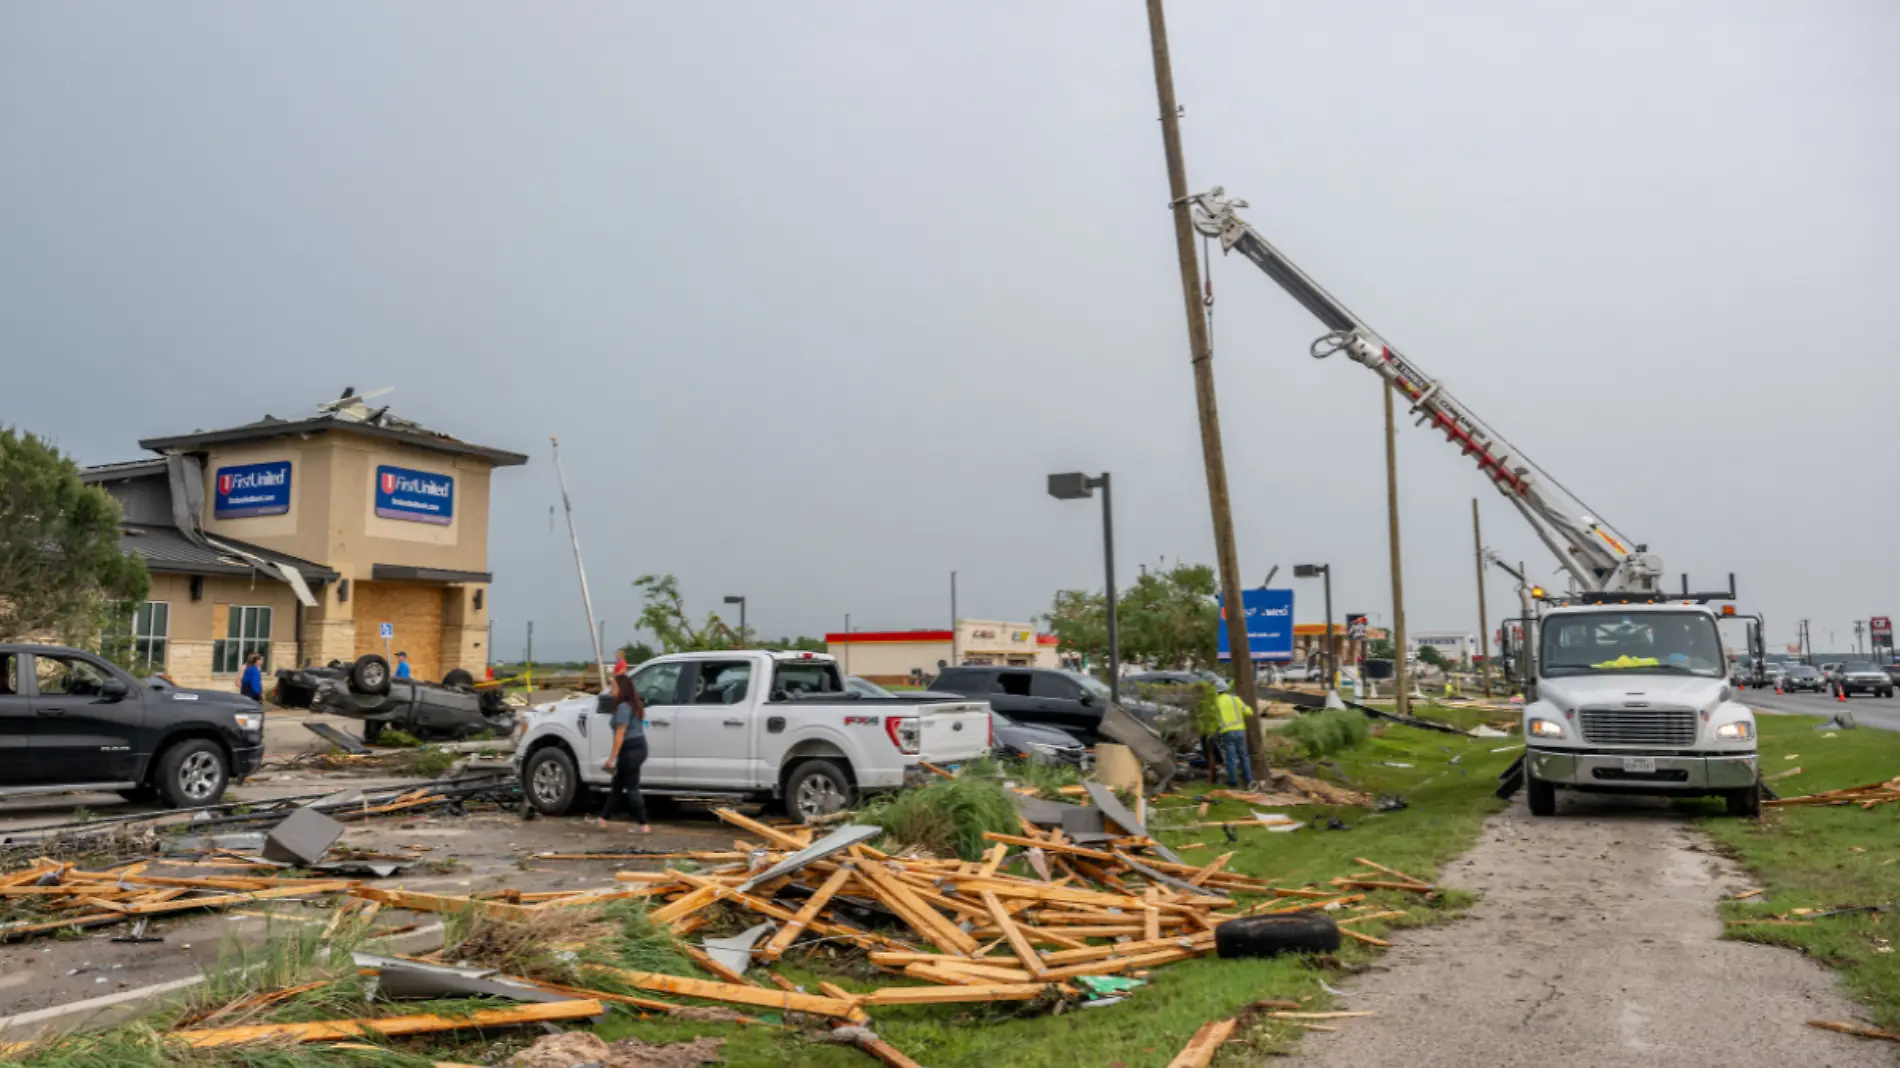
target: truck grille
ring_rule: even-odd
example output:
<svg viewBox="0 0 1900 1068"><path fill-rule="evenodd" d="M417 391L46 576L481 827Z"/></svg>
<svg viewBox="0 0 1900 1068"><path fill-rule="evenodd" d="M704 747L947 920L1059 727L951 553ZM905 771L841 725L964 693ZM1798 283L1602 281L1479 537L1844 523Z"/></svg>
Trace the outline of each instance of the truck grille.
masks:
<svg viewBox="0 0 1900 1068"><path fill-rule="evenodd" d="M1578 711L1582 738L1587 744L1671 747L1689 747L1695 744L1697 736L1697 713L1687 709L1586 709Z"/></svg>

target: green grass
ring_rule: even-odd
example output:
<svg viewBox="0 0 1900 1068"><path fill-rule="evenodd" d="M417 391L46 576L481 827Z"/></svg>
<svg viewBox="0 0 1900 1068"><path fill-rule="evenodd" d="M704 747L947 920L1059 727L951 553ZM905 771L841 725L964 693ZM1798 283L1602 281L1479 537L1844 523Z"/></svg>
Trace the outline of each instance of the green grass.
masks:
<svg viewBox="0 0 1900 1068"><path fill-rule="evenodd" d="M1317 759L1363 744L1369 736L1370 721L1362 713L1349 709L1331 709L1318 712L1301 714L1285 724L1280 733L1294 740L1308 758Z"/></svg>
<svg viewBox="0 0 1900 1068"><path fill-rule="evenodd" d="M1850 994L1867 1004L1882 1027L1900 1029L1900 809L1890 802L1867 810L1849 806L1768 808L1760 822L1714 816L1712 803L1701 825L1723 848L1751 870L1765 895L1721 905L1724 920L1783 916L1800 921L1794 908L1825 909L1854 905L1892 904L1897 910L1881 915L1853 915L1816 920L1813 927L1729 927L1727 937L1794 948L1840 971ZM1802 772L1771 784L1784 798L1900 777L1900 734L1866 727L1848 731L1814 729L1819 721L1805 716L1759 716L1764 775L1802 768Z"/></svg>
<svg viewBox="0 0 1900 1068"><path fill-rule="evenodd" d="M412 749L405 749L396 754L395 768L403 774L419 778L437 778L454 766L460 758L457 754L435 747L423 747Z"/></svg>
<svg viewBox="0 0 1900 1068"><path fill-rule="evenodd" d="M971 777L951 780L940 779L916 788L877 797L858 814L864 822L881 827L894 846L922 848L939 857L959 856L965 859L978 859L990 844L981 837L985 832L1017 833L1017 809L998 779Z"/></svg>

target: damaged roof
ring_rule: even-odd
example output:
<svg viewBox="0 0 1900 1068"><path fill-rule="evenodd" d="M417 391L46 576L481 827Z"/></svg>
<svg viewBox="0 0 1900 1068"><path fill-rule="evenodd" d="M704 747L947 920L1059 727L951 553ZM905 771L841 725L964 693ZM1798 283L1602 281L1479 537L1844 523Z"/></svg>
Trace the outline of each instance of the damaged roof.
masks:
<svg viewBox="0 0 1900 1068"><path fill-rule="evenodd" d="M528 461L526 455L471 443L388 414L384 409L366 418L334 411L298 419L284 419L269 415L258 421L220 430L200 430L187 434L139 440L140 447L159 453L190 452L214 445L264 440L289 435L304 435L340 430L393 441L440 453L481 458L498 467L523 465Z"/></svg>
<svg viewBox="0 0 1900 1068"><path fill-rule="evenodd" d="M254 571L252 564L239 557L229 556L193 542L175 527L149 524L124 524L121 529L121 548L140 557L152 572L223 575L243 575ZM288 565L300 573L306 582L312 584L336 581L341 575L323 565L217 534L217 540L271 562Z"/></svg>

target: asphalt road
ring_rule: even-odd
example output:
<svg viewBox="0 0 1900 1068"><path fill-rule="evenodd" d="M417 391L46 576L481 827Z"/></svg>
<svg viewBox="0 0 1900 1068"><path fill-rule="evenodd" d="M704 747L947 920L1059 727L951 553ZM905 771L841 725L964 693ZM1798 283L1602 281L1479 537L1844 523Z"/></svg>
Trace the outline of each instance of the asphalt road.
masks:
<svg viewBox="0 0 1900 1068"><path fill-rule="evenodd" d="M1844 704L1831 695L1783 693L1778 695L1771 690L1747 690L1741 699L1751 707L1771 711L1807 715L1824 718L1831 717L1844 710L1850 712L1859 726L1900 731L1900 698L1891 699L1866 696L1852 696Z"/></svg>
<svg viewBox="0 0 1900 1068"><path fill-rule="evenodd" d="M1720 1065L1726 1068L1870 1068L1893 1063L1887 1046L1806 1026L1808 1019L1856 1020L1860 1016L1824 966L1786 950L1722 939L1716 901L1748 884L1666 801L1561 794L1557 818L1533 818L1522 800L1489 821L1478 848L1446 870L1443 883L1479 891L1483 898L1465 921L1391 935L1397 945L1375 969L1348 984L1340 1009L1376 1012L1375 1016L1337 1020L1338 1032L1308 1035L1293 1063L1344 1068L1372 1065L1595 1066Z"/></svg>

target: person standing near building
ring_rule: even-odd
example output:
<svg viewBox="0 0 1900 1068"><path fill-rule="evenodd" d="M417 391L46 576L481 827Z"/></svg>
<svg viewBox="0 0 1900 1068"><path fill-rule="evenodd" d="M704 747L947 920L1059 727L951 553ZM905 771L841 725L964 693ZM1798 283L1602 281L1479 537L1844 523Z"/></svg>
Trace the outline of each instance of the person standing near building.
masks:
<svg viewBox="0 0 1900 1068"><path fill-rule="evenodd" d="M263 658L260 653L253 651L247 657L240 676L239 689L241 694L261 703L263 699L261 662Z"/></svg>
<svg viewBox="0 0 1900 1068"><path fill-rule="evenodd" d="M614 705L611 723L614 732L611 752L604 765L613 775L606 804L597 825L604 830L624 800L642 835L651 833L640 789L640 770L649 752L644 730L644 708L630 679L624 674L616 674L612 680Z"/></svg>
<svg viewBox="0 0 1900 1068"><path fill-rule="evenodd" d="M1247 740L1245 719L1247 714L1246 705L1236 696L1230 692L1217 695L1216 704L1219 720L1216 738L1226 769L1228 786L1236 788L1251 782L1251 763Z"/></svg>
<svg viewBox="0 0 1900 1068"><path fill-rule="evenodd" d="M616 676L625 675L628 665L624 648L618 652L617 657L612 670L612 674Z"/></svg>
<svg viewBox="0 0 1900 1068"><path fill-rule="evenodd" d="M397 662L395 668L394 677L398 679L407 680L411 678L411 669L406 652L399 651L395 654Z"/></svg>

